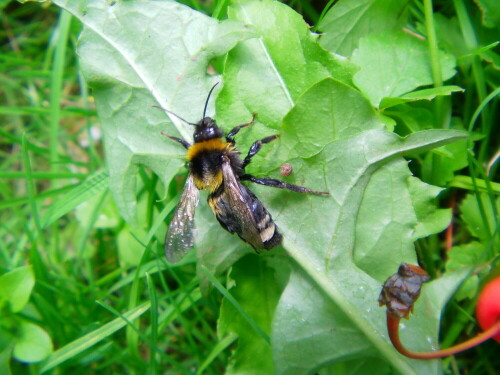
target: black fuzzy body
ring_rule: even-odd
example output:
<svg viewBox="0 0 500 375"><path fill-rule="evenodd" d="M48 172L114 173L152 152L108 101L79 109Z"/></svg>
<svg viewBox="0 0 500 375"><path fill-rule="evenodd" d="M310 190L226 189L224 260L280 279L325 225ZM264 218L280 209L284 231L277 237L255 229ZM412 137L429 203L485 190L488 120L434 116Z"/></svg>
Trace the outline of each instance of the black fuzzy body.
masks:
<svg viewBox="0 0 500 375"><path fill-rule="evenodd" d="M254 194L245 186L241 184L239 179L244 173L243 163L238 152L234 146L234 142L229 142L222 138L222 132L211 118L204 118L197 127L194 136L195 143L189 147L187 156L189 161L189 168L197 188L209 190L208 203L222 227L231 233L235 233L244 241L250 244L255 249L270 249L280 244L282 237L269 212ZM229 181L223 176L223 163L229 163L231 171Z"/></svg>

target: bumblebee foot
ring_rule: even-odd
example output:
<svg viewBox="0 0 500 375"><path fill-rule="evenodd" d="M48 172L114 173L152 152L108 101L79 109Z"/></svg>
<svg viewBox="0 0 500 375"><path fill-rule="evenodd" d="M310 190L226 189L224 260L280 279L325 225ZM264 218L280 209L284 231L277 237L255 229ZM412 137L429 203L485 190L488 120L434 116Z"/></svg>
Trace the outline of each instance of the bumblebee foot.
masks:
<svg viewBox="0 0 500 375"><path fill-rule="evenodd" d="M262 146L262 144L266 144L278 138L279 138L279 133L275 135L269 136L264 138L260 140L255 141L250 148L248 153L243 162L242 167L244 169L251 162L251 158L257 154L260 150Z"/></svg>
<svg viewBox="0 0 500 375"><path fill-rule="evenodd" d="M226 141L231 143L234 144L234 140L233 137L243 128L249 126L253 124L256 116L256 114L254 111L252 119L250 122L237 126L230 131L226 136Z"/></svg>

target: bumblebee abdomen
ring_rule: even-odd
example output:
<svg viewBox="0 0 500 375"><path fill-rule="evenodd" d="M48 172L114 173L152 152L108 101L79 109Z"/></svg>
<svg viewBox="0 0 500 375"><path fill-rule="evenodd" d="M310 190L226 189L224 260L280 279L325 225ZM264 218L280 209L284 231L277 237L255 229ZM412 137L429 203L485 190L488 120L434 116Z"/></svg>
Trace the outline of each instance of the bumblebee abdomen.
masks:
<svg viewBox="0 0 500 375"><path fill-rule="evenodd" d="M221 226L231 233L235 233L244 241L248 243L256 249L270 249L281 244L282 236L268 211L253 193L243 185L239 187L244 191L246 198L246 202L253 219L253 223L243 222L241 219L243 215L239 212L235 210L234 206L230 204L227 194L223 188L209 195L208 202ZM248 234L255 231L249 230L248 225L255 226L255 229L258 234L258 238L254 238Z"/></svg>
<svg viewBox="0 0 500 375"><path fill-rule="evenodd" d="M257 223L257 226L264 248L268 250L280 244L283 236L279 233L278 229L271 216L259 201L259 203L266 212L265 216L261 221Z"/></svg>

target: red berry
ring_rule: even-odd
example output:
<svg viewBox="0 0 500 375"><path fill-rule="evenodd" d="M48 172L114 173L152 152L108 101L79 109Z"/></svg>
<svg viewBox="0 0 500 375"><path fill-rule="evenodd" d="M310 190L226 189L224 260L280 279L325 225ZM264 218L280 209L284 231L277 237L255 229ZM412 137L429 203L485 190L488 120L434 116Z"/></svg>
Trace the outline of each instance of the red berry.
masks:
<svg viewBox="0 0 500 375"><path fill-rule="evenodd" d="M487 284L483 289L480 294L476 308L476 315L482 329L485 330L489 328L500 320L500 277L497 277ZM500 333L493 338L500 343Z"/></svg>

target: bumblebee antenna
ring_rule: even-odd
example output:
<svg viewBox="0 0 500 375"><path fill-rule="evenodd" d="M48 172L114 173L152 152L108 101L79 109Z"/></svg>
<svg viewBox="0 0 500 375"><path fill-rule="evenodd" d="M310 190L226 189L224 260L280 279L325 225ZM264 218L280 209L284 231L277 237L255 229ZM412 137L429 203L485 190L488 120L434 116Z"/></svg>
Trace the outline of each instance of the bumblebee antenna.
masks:
<svg viewBox="0 0 500 375"><path fill-rule="evenodd" d="M213 85L213 86L210 90L208 95L206 101L204 108L203 114L203 118L205 118L207 108L208 104L211 94L214 89L214 88L220 83L218 82Z"/></svg>
<svg viewBox="0 0 500 375"><path fill-rule="evenodd" d="M189 122L183 118L171 111L164 108L160 106L155 105L152 107L158 108L168 113L173 115L182 121L190 125L196 126L197 124Z"/></svg>

